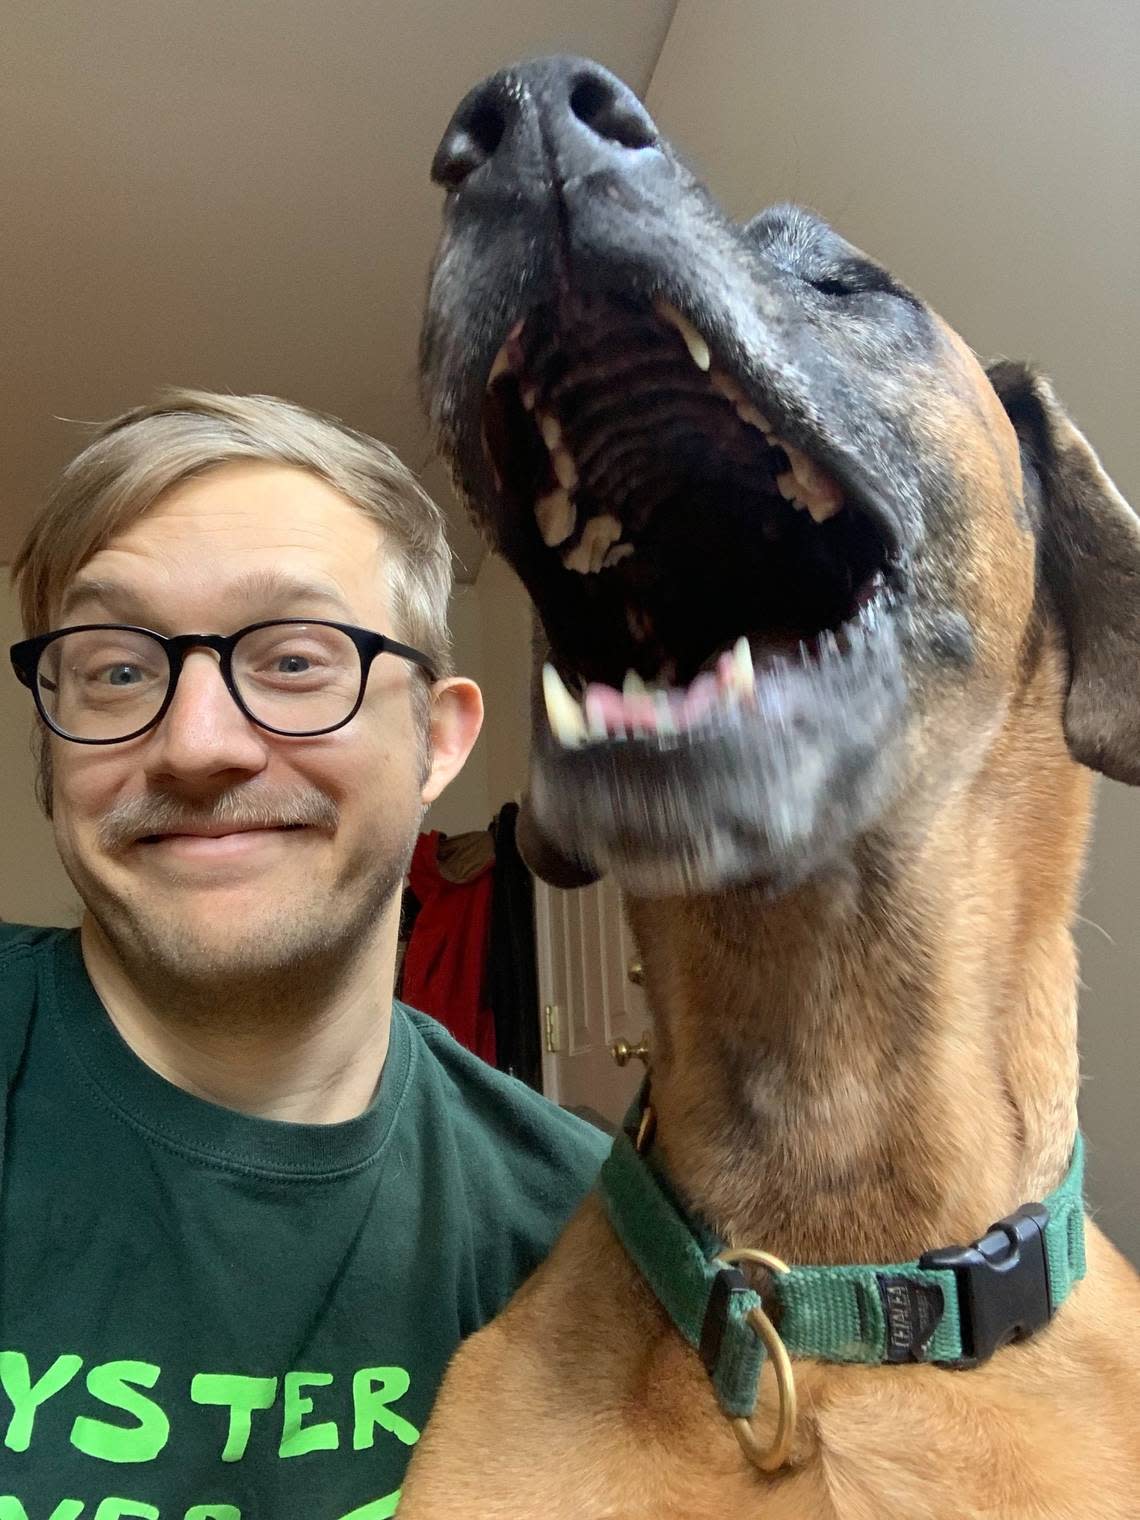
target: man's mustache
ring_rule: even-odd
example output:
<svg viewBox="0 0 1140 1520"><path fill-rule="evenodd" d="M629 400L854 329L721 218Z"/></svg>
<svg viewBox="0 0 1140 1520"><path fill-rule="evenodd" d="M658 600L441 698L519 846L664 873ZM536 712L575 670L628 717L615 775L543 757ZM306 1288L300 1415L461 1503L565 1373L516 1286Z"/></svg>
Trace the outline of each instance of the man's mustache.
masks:
<svg viewBox="0 0 1140 1520"><path fill-rule="evenodd" d="M332 832L339 822L340 810L334 800L315 788L265 792L236 788L199 805L184 798L157 795L132 798L119 803L104 816L98 829L102 849L112 852L149 836L196 832L205 829L243 829L306 826Z"/></svg>

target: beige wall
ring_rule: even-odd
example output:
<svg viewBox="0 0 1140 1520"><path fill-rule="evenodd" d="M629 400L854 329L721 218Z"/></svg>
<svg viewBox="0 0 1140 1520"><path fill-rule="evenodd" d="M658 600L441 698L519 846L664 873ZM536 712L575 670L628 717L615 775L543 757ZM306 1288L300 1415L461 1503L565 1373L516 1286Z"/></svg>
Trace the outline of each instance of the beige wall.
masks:
<svg viewBox="0 0 1140 1520"><path fill-rule="evenodd" d="M56 854L51 828L40 812L33 798L34 768L31 741L33 727L31 695L14 678L6 655L9 644L22 636L15 599L7 583L5 570L0 566L0 718L0 872L0 920L41 924L73 924L78 922L78 902Z"/></svg>
<svg viewBox="0 0 1140 1520"><path fill-rule="evenodd" d="M483 691L486 715L482 734L463 772L430 811L425 826L451 833L484 827L502 804L517 799L525 784L529 738L529 605L518 583L503 561L489 556L483 560L476 585L457 588L450 612L456 670L477 680Z"/></svg>
<svg viewBox="0 0 1140 1520"><path fill-rule="evenodd" d="M746 215L781 198L809 204L916 287L984 354L1032 357L1046 369L1126 494L1140 502L1140 439L1135 426L1140 330L1140 174L1139 7L1120 0L911 0L814 0L809 4L759 4L754 0L681 0L648 97L653 112L735 214ZM1105 784L1079 936L1083 954L1083 1122L1089 1138L1091 1195L1108 1233L1140 1263L1140 1174L1135 1164L1140 1043L1140 796Z"/></svg>

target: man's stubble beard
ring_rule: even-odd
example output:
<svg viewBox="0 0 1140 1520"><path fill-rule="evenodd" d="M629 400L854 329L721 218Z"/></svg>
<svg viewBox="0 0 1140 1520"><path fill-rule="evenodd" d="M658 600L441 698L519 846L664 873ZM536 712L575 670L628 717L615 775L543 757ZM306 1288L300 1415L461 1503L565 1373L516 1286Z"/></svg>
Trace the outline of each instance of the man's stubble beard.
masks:
<svg viewBox="0 0 1140 1520"><path fill-rule="evenodd" d="M149 1008L158 1016L185 1024L245 1026L252 1032L266 1025L281 1029L307 1020L315 1008L328 1003L357 969L361 957L378 953L377 929L401 892L425 810L421 808L400 834L373 841L367 864L340 876L326 893L315 880L309 883L309 895L278 903L243 930L227 924L221 940L206 938L178 918L176 910L140 893L113 897L98 882L69 875L106 943ZM378 1003L391 995L391 987L377 987Z"/></svg>

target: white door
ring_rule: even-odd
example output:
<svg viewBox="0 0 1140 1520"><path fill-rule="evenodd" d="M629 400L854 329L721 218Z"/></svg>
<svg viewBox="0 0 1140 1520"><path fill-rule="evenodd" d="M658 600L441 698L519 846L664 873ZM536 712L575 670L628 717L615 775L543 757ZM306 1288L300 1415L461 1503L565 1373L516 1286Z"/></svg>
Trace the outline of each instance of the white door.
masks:
<svg viewBox="0 0 1140 1520"><path fill-rule="evenodd" d="M636 951L621 908L618 890L611 880L605 878L591 886L566 893L536 881L536 915L540 999L544 1016L543 1082L547 1097L567 1108L591 1108L616 1127L620 1123L646 1069L635 1055L622 1065L615 1059L614 1046L623 1040L627 1047L638 1047L651 1028L636 961Z"/></svg>

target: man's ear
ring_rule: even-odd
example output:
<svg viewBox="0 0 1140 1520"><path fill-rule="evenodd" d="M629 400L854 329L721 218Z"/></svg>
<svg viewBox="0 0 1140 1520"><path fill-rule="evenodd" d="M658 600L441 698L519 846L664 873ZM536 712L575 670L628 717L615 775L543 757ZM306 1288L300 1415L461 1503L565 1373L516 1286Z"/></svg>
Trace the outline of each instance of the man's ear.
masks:
<svg viewBox="0 0 1140 1520"><path fill-rule="evenodd" d="M429 804L437 798L462 768L479 735L483 718L483 704L480 689L474 682L462 677L450 677L436 682L430 691L430 759L421 794L424 803Z"/></svg>
<svg viewBox="0 0 1140 1520"><path fill-rule="evenodd" d="M1070 750L1078 761L1118 781L1140 785L1140 520L1102 468L1091 446L1069 418L1048 380L1025 365L1004 361L989 368L988 375L1020 439L1027 508L1037 517L1038 579L1060 619L1069 651L1069 683L1063 725Z"/></svg>

